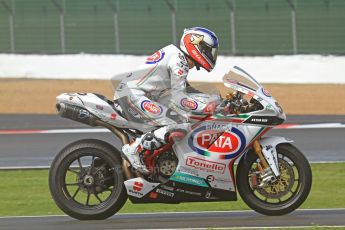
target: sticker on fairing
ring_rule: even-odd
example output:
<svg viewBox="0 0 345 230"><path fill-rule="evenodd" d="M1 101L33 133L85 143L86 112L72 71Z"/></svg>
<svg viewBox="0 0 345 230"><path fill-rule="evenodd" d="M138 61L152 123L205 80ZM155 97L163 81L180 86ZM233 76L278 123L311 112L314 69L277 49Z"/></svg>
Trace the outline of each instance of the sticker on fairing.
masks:
<svg viewBox="0 0 345 230"><path fill-rule="evenodd" d="M154 115L160 115L162 113L163 109L161 106L157 105L151 101L147 100L145 100L141 102L141 108L142 110Z"/></svg>
<svg viewBox="0 0 345 230"><path fill-rule="evenodd" d="M204 187L209 187L203 178L198 177L182 173L176 172L170 177L170 180L183 183L199 186Z"/></svg>
<svg viewBox="0 0 345 230"><path fill-rule="evenodd" d="M266 90L267 89L262 88L262 93L267 97L271 97L270 93Z"/></svg>
<svg viewBox="0 0 345 230"><path fill-rule="evenodd" d="M186 98L182 98L180 102L182 106L192 110L196 110L198 107L197 101L196 103L194 100Z"/></svg>
<svg viewBox="0 0 345 230"><path fill-rule="evenodd" d="M237 157L244 149L246 145L246 140L244 134L237 128L233 127L229 130L223 132L223 131L212 129L207 129L207 126L201 126L192 132L188 140L188 144L191 149L195 152L201 155L211 157L216 157L219 159L232 159Z"/></svg>
<svg viewBox="0 0 345 230"><path fill-rule="evenodd" d="M162 50L160 50L154 53L154 54L147 58L145 63L148 64L153 64L157 63L163 59L165 55L165 52Z"/></svg>

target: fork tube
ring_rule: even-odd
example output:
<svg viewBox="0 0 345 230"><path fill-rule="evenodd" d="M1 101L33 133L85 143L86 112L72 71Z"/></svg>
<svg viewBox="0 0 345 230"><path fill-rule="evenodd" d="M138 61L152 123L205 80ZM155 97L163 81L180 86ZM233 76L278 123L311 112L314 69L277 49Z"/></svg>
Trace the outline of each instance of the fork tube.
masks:
<svg viewBox="0 0 345 230"><path fill-rule="evenodd" d="M260 160L261 165L262 165L264 171L268 166L269 168L269 166L262 153L262 149L258 140L255 140L253 144L253 147L255 152L258 156Z"/></svg>

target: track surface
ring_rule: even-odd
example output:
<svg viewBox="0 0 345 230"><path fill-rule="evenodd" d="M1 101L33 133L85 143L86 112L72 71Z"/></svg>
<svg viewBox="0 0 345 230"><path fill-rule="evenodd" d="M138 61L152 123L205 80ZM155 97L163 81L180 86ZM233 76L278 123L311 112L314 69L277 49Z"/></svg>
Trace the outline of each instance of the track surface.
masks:
<svg viewBox="0 0 345 230"><path fill-rule="evenodd" d="M44 166L48 167L56 154L65 146L73 141L85 138L92 138L104 140L120 148L121 144L112 133L90 133L81 134L56 134L0 135L0 167ZM345 135L345 129L341 128L331 129L322 128L324 129L295 129L273 130L266 135L272 136L283 136L295 140L295 145L300 148L310 161L345 161L345 153L343 144ZM61 118L55 115L0 115L0 130L7 130L11 129L16 130L20 129L24 130L31 129L54 129L77 128L90 128L90 127L67 119ZM287 123L294 123L307 124L314 123L345 122L345 116L289 116Z"/></svg>
<svg viewBox="0 0 345 230"><path fill-rule="evenodd" d="M200 228L221 228L228 227L232 228L241 227L260 227L295 226L345 226L345 209L339 210L298 210L288 215L282 216L264 216L252 211L218 212L177 213L147 214L123 214L117 215L109 219L102 221L78 221L65 216L37 217L4 218L0 219L0 229L7 230L31 229L40 230L84 230L107 229L157 229Z"/></svg>

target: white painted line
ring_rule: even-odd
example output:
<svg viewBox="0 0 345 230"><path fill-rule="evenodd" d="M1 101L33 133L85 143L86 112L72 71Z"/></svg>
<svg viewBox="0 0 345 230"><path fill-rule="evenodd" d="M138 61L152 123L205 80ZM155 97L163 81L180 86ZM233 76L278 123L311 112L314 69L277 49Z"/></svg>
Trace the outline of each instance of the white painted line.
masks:
<svg viewBox="0 0 345 230"><path fill-rule="evenodd" d="M161 229L168 230L207 230L211 229L218 230L234 230L239 229L243 230L248 229L248 230L253 229L283 229L281 228L288 229L308 229L327 228L344 228L345 226L345 225L341 225L329 226L320 225L314 226L315 225L311 225L309 226L277 226L273 227L267 226L254 227L250 226L246 227L217 227L197 228L171 228L173 229L167 228L163 228ZM157 230L155 229L142 229L145 230Z"/></svg>
<svg viewBox="0 0 345 230"><path fill-rule="evenodd" d="M312 129L329 128L345 128L345 124L341 123L323 123L319 124L305 124L301 125L287 126L286 129ZM277 129L285 129L283 128L279 128L279 126L278 125Z"/></svg>
<svg viewBox="0 0 345 230"><path fill-rule="evenodd" d="M160 215L181 214L189 214L210 213L256 213L255 211L251 210L231 210L229 211L207 211L187 212L158 212L138 213L120 213L113 215L116 216L137 215L142 215L140 216L147 215ZM4 216L0 217L0 219L13 218L39 218L60 217L69 217L66 215L42 215L40 216ZM328 211L345 211L345 208L327 208L323 209L298 209L295 211L323 211L327 212ZM260 214L258 213L258 215L262 215Z"/></svg>
<svg viewBox="0 0 345 230"><path fill-rule="evenodd" d="M2 166L4 167L0 167L0 170L28 170L43 169L48 169L51 167L49 166Z"/></svg>
<svg viewBox="0 0 345 230"><path fill-rule="evenodd" d="M48 130L44 130L40 133L52 134L56 134L73 133L105 133L110 132L110 130L102 128L99 128L95 129L62 129Z"/></svg>
<svg viewBox="0 0 345 230"><path fill-rule="evenodd" d="M62 129L42 130L0 130L0 134L7 135L30 134L57 134L76 133L104 133L111 132L107 129L103 128L96 128L94 129Z"/></svg>
<svg viewBox="0 0 345 230"><path fill-rule="evenodd" d="M311 225L309 226L277 226L273 227L267 226L254 227L250 226L246 227L217 227L197 228L163 228L161 229L168 230L207 230L211 229L218 230L234 230L239 229L243 230L248 229L248 230L253 229L283 229L281 228L288 229L309 229L328 228L344 228L345 226L345 225L327 226L321 225L313 226L315 225ZM157 230L155 229L142 229L145 230Z"/></svg>

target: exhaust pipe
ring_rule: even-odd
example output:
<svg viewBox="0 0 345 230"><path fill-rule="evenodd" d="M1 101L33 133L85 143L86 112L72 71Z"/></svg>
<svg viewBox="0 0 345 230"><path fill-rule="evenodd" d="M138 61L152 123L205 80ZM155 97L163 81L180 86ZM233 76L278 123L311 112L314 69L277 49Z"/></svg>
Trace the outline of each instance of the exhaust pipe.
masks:
<svg viewBox="0 0 345 230"><path fill-rule="evenodd" d="M96 117L87 110L83 108L76 106L64 103L59 103L57 104L56 105L57 111L60 116L66 118L86 124L92 126L97 126L96 121L99 119Z"/></svg>
<svg viewBox="0 0 345 230"><path fill-rule="evenodd" d="M108 129L113 133L122 141L123 145L129 143L129 139L127 135L121 130L117 129L117 128L106 123L100 120L88 111L86 109L76 106L64 103L57 103L56 106L58 114L62 117L71 119L72 120L80 122L91 126L102 126ZM124 174L127 180L133 178L133 174L131 172L129 168L129 164L126 159L122 158L122 166Z"/></svg>

